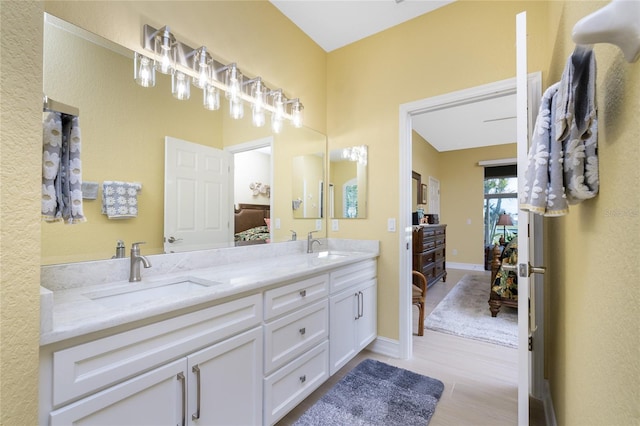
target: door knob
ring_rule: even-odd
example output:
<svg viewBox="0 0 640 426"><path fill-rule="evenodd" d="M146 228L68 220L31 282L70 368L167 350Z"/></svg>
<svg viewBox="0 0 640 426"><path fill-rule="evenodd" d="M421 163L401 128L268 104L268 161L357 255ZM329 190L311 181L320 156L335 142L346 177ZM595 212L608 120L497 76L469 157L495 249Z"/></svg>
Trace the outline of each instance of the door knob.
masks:
<svg viewBox="0 0 640 426"><path fill-rule="evenodd" d="M172 236L167 239L167 240L169 243L173 243L178 241L182 241L182 238L176 238Z"/></svg>

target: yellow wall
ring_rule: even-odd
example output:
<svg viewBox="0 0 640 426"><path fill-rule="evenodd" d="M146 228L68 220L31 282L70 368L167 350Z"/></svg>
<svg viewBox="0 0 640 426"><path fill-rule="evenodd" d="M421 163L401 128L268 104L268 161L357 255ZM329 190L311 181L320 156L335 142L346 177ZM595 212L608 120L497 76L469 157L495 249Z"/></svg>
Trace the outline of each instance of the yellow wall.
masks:
<svg viewBox="0 0 640 426"><path fill-rule="evenodd" d="M447 260L451 262L479 265L484 265L484 225L483 216L484 194L484 168L478 165L478 161L511 158L516 158L516 144L510 144L479 148L441 152L440 157L441 179L440 183L441 201L441 212L440 223L447 223Z"/></svg>
<svg viewBox="0 0 640 426"><path fill-rule="evenodd" d="M42 103L42 4L38 2L4 2L0 3L1 67L0 124L0 270L0 425L37 425L38 401L39 302L40 256L40 192L42 145Z"/></svg>
<svg viewBox="0 0 640 426"><path fill-rule="evenodd" d="M477 165L480 161L516 158L516 144L510 144L470 149L439 152L413 131L412 156L413 170L421 174L423 183L428 185L428 177L432 176L439 180L441 197L440 223L447 224L447 261L472 265L484 265L484 225L483 216L484 194L484 167Z"/></svg>
<svg viewBox="0 0 640 426"><path fill-rule="evenodd" d="M529 37L547 40L544 32L547 6L545 2L506 2L474 1L454 3L328 54L327 123L329 149L360 144L365 140L369 148L369 205L367 219L350 222L348 228L341 226L339 237L377 239L381 241L378 274L378 297L380 301L378 313L378 331L381 336L393 339L399 338L398 285L398 234L386 232L387 218L398 218L400 214L398 194L399 184L398 111L401 104L515 76L515 15L525 9L529 11ZM530 70L540 70L544 62L544 43L531 47L529 56Z"/></svg>
<svg viewBox="0 0 640 426"><path fill-rule="evenodd" d="M640 234L640 176L638 164L640 157L640 61L629 65L615 46L597 43L594 48L597 64L597 98L599 125L599 155L600 193L596 198L571 207L567 217L547 219L548 241L546 254L550 295L550 319L549 378L558 425L623 425L638 424L640 417L640 289L638 285L640 250L639 238ZM603 6L608 2L565 2L551 5L549 22L559 22L557 38L550 40L550 81L557 81L574 46L571 40L572 26L581 18Z"/></svg>

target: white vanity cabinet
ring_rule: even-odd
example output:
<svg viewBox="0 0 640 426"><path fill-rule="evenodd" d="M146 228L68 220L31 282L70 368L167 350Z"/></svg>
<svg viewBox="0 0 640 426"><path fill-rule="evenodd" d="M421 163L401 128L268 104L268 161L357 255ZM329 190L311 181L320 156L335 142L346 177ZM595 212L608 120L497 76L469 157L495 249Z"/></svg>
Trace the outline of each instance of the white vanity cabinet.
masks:
<svg viewBox="0 0 640 426"><path fill-rule="evenodd" d="M369 260L344 267L331 273L330 278L331 285L330 308L330 374L334 374L358 353L374 340L377 334L377 296L376 265L375 260Z"/></svg>
<svg viewBox="0 0 640 426"><path fill-rule="evenodd" d="M261 294L257 294L159 322L68 347L41 348L41 382L51 386L41 386L41 424L61 425L76 424L105 425L117 425L259 424L262 420L263 335L261 326L262 314Z"/></svg>
<svg viewBox="0 0 640 426"><path fill-rule="evenodd" d="M303 272L282 281L272 280L264 286L225 295L223 301L212 300L183 310L140 319L115 325L108 320L103 321L104 328L85 329L64 340L55 340L40 347L40 425L60 425L273 425L315 390L376 337L376 259L368 257L342 266L327 267L315 272ZM93 308L99 313L98 305L81 305L87 312Z"/></svg>

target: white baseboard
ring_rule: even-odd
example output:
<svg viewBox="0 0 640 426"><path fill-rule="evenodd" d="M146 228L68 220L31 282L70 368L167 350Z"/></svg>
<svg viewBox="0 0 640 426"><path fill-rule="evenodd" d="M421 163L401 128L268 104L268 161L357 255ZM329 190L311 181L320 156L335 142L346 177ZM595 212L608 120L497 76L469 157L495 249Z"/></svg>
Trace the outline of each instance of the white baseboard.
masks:
<svg viewBox="0 0 640 426"><path fill-rule="evenodd" d="M555 410L553 404L551 396L550 386L548 380L544 381L542 400L545 414L546 426L557 426L557 421L555 415Z"/></svg>
<svg viewBox="0 0 640 426"><path fill-rule="evenodd" d="M400 345L398 340L391 339L383 337L378 337L366 348L373 352L381 355L388 356L394 358L400 358Z"/></svg>
<svg viewBox="0 0 640 426"><path fill-rule="evenodd" d="M446 264L447 269L451 268L452 269L472 270L473 271L485 271L484 266L483 264L479 264L459 263L447 261Z"/></svg>

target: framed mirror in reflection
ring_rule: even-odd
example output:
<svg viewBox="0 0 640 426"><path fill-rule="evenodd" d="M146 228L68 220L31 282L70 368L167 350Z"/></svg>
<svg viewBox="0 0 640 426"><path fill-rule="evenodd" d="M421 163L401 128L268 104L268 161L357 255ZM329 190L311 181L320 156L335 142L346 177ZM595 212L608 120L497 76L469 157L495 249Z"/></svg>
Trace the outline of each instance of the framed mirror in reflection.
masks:
<svg viewBox="0 0 640 426"><path fill-rule="evenodd" d="M367 176L368 148L365 144L340 149L332 150L329 155L330 160L329 169L329 185L327 197L327 205L329 217L339 219L367 218L367 190L368 180Z"/></svg>
<svg viewBox="0 0 640 426"><path fill-rule="evenodd" d="M164 253L164 187L165 137L169 136L219 150L272 138L271 181L267 182L264 176L245 176L246 180L269 185L271 197L254 196L250 188L242 188L242 197L236 195L231 177L227 209L232 219L240 204L253 204L271 207L268 214L282 216L282 229L272 229L270 242L287 241L290 237L289 229L296 227L289 213L292 196L289 182L293 181L289 168L277 165L290 165L294 156L326 152L326 137L310 129L285 126L281 134L273 135L268 127L253 127L249 112L240 120L230 119L228 105L223 99L221 110L210 111L203 108L201 90L192 87L190 100L180 101L172 97L170 76L156 74L156 88L142 88L133 80L133 52L58 19L46 14L44 33L43 70L43 92L52 99L78 107L82 142L82 177L85 182L123 181L142 183L142 189L139 193L137 217L119 220L109 219L101 213L102 190L94 200L85 199L83 209L88 222L77 225L42 223L42 264L49 264L108 259L115 255L117 240L124 240L127 248L135 241L145 241L144 254ZM313 140L313 143L294 146L296 140ZM233 232L229 232L230 239L224 246L234 246ZM236 169L244 169L237 163Z"/></svg>

